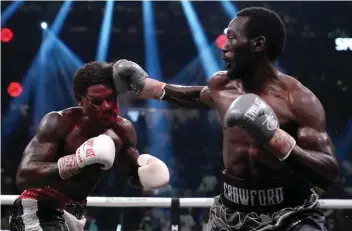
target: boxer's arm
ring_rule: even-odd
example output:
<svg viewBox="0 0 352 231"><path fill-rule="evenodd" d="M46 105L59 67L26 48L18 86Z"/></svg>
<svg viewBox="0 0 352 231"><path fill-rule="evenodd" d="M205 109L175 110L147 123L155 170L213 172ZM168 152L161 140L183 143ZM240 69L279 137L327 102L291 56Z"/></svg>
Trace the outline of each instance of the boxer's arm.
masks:
<svg viewBox="0 0 352 231"><path fill-rule="evenodd" d="M140 154L136 147L137 143L137 137L136 132L131 122L126 119L123 119L122 124L119 125L120 128L122 128L123 136L123 147L118 156L117 161L117 165L120 171L122 171L128 178L128 182L130 186L134 188L140 189L142 188L141 184L139 180L138 171L139 166L137 160ZM116 131L118 135L120 131Z"/></svg>
<svg viewBox="0 0 352 231"><path fill-rule="evenodd" d="M299 125L296 139L297 143L294 147L287 161L298 173L301 173L314 184L322 188L326 188L336 183L338 176L338 164L335 157L334 148L330 138L325 129L325 111L320 101L309 91L300 89L290 94L289 101L290 107Z"/></svg>
<svg viewBox="0 0 352 231"><path fill-rule="evenodd" d="M199 108L210 109L215 107L212 97L211 93L211 89L216 89L220 86L224 86L224 81L228 81L225 71L217 71L208 81L208 86L182 86L178 85L166 84L164 88L165 94L162 100L164 100L178 105L183 107L190 108Z"/></svg>
<svg viewBox="0 0 352 231"><path fill-rule="evenodd" d="M209 108L212 106L211 97L204 96L210 91L205 91L206 88L201 86L184 86L168 84L164 82L149 77L145 70L136 63L125 59L121 59L112 65L113 73L114 87L118 94L123 94L129 92L137 95L143 98L150 99L164 100L187 108ZM213 77L219 74L221 72L216 72Z"/></svg>
<svg viewBox="0 0 352 231"><path fill-rule="evenodd" d="M213 103L211 97L209 88L206 86L184 86L178 85L166 84L164 88L165 94L162 100L175 104L182 107L188 108L205 109L209 109L213 107Z"/></svg>
<svg viewBox="0 0 352 231"><path fill-rule="evenodd" d="M125 147L122 151L120 158L119 165L126 170L128 177L128 182L130 186L138 189L149 190L153 190L161 187L165 185L169 182L169 171L167 167L164 162L153 156L149 154L142 154L140 155L136 147L137 142L137 138L135 130L132 124L128 120L124 120L124 124L123 129L125 133L123 136L123 140Z"/></svg>
<svg viewBox="0 0 352 231"><path fill-rule="evenodd" d="M66 127L61 115L58 113L50 113L43 117L40 123L36 134L27 146L24 151L18 170L17 169L16 182L18 188L23 189L30 187L40 187L60 178L58 169L58 165L55 159L59 141L64 127Z"/></svg>

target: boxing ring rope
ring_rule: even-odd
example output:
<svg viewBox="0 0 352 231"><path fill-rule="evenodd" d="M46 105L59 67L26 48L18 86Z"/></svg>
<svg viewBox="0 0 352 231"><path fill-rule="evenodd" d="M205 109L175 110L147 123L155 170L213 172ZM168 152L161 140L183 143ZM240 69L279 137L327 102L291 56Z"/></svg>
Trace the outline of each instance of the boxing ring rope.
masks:
<svg viewBox="0 0 352 231"><path fill-rule="evenodd" d="M170 223L170 231L180 231L180 208L191 207L204 208L208 208L212 206L213 202L213 198L176 198L154 197L87 197L87 206L94 207L152 207L167 208L171 208L170 213L171 222ZM320 208L327 209L352 209L352 199L325 199L323 200L319 200ZM0 199L1 205L11 205L15 201L18 196L16 195L0 195Z"/></svg>
<svg viewBox="0 0 352 231"><path fill-rule="evenodd" d="M178 203L180 207L186 207L209 208L213 203L213 198L176 198L154 197L87 197L87 206L94 207L157 207L170 208L173 201ZM322 199L324 200L319 200L320 208L327 209L352 209L352 199ZM11 205L18 196L19 195L0 195L1 205Z"/></svg>

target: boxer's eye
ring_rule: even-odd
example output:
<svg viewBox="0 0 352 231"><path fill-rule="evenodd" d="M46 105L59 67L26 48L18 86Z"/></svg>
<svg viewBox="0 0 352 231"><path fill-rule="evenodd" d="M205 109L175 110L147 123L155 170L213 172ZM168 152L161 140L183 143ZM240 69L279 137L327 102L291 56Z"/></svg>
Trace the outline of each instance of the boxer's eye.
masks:
<svg viewBox="0 0 352 231"><path fill-rule="evenodd" d="M102 100L98 99L92 99L91 102L95 105L100 105L102 102Z"/></svg>

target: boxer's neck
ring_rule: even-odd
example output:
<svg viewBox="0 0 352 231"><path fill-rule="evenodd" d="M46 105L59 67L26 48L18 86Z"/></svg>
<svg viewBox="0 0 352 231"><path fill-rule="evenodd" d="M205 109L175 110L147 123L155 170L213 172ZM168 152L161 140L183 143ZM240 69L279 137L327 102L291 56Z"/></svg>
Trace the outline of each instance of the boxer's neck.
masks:
<svg viewBox="0 0 352 231"><path fill-rule="evenodd" d="M242 83L246 90L250 92L255 92L263 90L267 84L271 82L276 79L279 73L279 72L276 67L275 64L269 61L265 60L266 61L258 62L257 66L256 64L254 73L250 76L242 79Z"/></svg>
<svg viewBox="0 0 352 231"><path fill-rule="evenodd" d="M104 133L107 129L104 125L100 125L99 121L95 120L88 116L84 115L81 121L81 128L85 133L86 134L91 136L95 136Z"/></svg>

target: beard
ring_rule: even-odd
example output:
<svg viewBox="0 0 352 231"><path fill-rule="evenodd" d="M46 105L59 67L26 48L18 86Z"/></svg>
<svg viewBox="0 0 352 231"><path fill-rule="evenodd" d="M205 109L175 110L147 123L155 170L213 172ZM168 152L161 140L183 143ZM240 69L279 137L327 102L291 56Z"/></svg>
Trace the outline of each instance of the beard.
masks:
<svg viewBox="0 0 352 231"><path fill-rule="evenodd" d="M227 70L227 75L229 79L241 79L245 78L253 73L254 69L253 60L253 58L250 51L248 46L242 48L238 48L235 53L235 55L232 60L227 61L225 64L225 70Z"/></svg>

